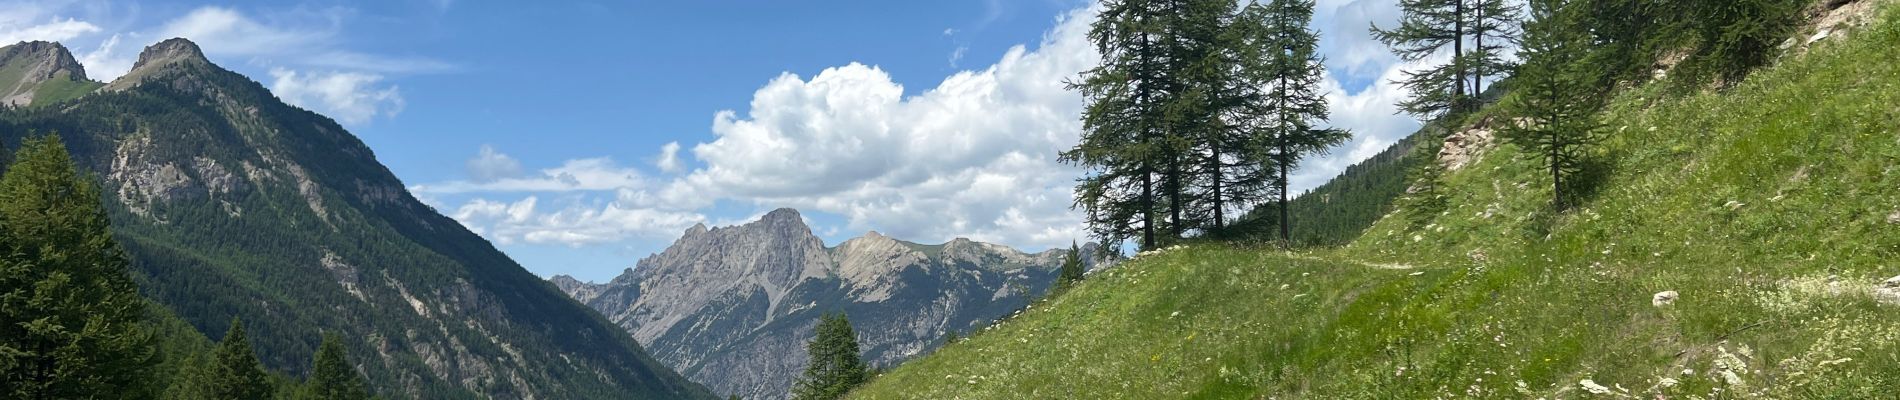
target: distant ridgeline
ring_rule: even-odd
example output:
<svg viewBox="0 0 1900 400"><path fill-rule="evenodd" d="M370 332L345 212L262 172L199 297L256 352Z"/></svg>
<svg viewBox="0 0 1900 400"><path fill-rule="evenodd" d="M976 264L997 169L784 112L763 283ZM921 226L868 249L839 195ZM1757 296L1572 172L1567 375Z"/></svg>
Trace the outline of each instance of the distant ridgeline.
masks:
<svg viewBox="0 0 1900 400"><path fill-rule="evenodd" d="M0 93L9 107L0 113L0 142L15 148L27 137L57 133L81 170L95 178L115 236L129 257L138 292L180 321L168 338L227 332L234 318L241 318L263 367L293 376L307 376L324 334L336 335L375 393L398 398L709 398L711 394L655 361L625 332L516 264L480 237L413 198L363 143L329 118L283 103L257 82L214 65L189 41L174 38L146 48L128 74L110 83L91 82L63 46L53 43L22 43L0 48Z"/></svg>
<svg viewBox="0 0 1900 400"><path fill-rule="evenodd" d="M925 245L894 239L875 232L827 248L793 209L778 209L747 225L712 228L694 226L666 250L639 261L636 267L605 284L583 283L562 275L552 280L573 296L626 328L660 360L718 392L753 399L780 399L789 397L793 383L809 360L805 349L822 314L844 312L856 328L864 357L873 367L886 368L939 347L947 335L967 334L1024 307L1043 295L1053 284L1067 248L1029 254L1003 246L959 238L941 245ZM1082 246L1083 251L1093 255L1096 245Z"/></svg>

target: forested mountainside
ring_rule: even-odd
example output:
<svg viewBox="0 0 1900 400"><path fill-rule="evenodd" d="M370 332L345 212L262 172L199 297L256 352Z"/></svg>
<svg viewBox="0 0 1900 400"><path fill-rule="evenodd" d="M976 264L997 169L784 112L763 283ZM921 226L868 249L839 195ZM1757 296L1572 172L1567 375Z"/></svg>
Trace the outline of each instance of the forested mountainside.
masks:
<svg viewBox="0 0 1900 400"><path fill-rule="evenodd" d="M415 199L361 142L329 118L283 103L257 82L214 65L189 41L173 38L145 49L130 72L107 85L89 81L64 47L51 42L20 43L0 50L0 76L10 107L0 113L0 141L12 147L35 135L58 134L80 167L98 180L115 235L129 256L139 292L212 339L220 339L234 317L241 317L258 356L269 369L304 376L323 334L349 339L348 352L378 394L407 398L710 398L710 394L649 357L629 335L510 260L480 237Z"/></svg>
<svg viewBox="0 0 1900 400"><path fill-rule="evenodd" d="M964 397L1195 398L1891 398L1900 373L1900 275L1890 261L1900 254L1900 177L1894 167L1900 159L1900 63L1900 7L1883 0L1749 3L1793 7L1797 20L1705 12L1739 2L1680 2L1640 10L1658 23L1593 33L1610 36L1639 31L1645 43L1595 42L1589 70L1618 82L1594 116L1601 130L1567 205L1558 209L1550 169L1535 147L1508 140L1479 140L1509 127L1510 109L1487 108L1465 117L1449 137L1482 146L1431 162L1437 199L1408 194L1362 235L1341 248L1268 249L1201 241L1149 252L1091 276L1074 290L996 327L887 372L852 394L856 398ZM1710 26L1768 36L1766 57L1753 63L1716 57L1698 28ZM1629 14L1573 14L1615 23ZM1594 0L1572 3L1608 6L1638 2Z"/></svg>
<svg viewBox="0 0 1900 400"><path fill-rule="evenodd" d="M857 329L865 360L875 367L890 367L940 346L946 333L966 333L1023 308L1050 288L1067 249L1028 254L1003 246L958 239L939 245L924 245L895 239L873 232L827 248L793 209L778 209L747 225L712 228L696 225L665 251L640 260L636 266L606 284L589 284L559 275L552 280L567 292L624 327L658 359L717 392L752 399L786 399L809 357L804 348L822 314L844 312ZM1092 254L1096 246L1083 249Z"/></svg>

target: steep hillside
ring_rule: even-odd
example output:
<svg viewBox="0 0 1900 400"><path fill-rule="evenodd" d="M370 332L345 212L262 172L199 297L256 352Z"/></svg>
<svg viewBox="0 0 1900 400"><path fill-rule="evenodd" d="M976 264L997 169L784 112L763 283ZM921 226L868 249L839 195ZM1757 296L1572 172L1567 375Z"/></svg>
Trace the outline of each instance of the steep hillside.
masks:
<svg viewBox="0 0 1900 400"><path fill-rule="evenodd" d="M937 347L947 332L965 332L1025 306L1052 285L1063 251L1027 254L1002 246L957 239L943 245L918 245L872 232L827 249L793 209L778 209L749 224L711 229L696 225L665 251L639 261L637 266L607 284L586 284L561 275L553 279L558 286L623 326L662 361L719 392L757 399L785 398L808 358L804 348L821 313L846 312L857 329L867 362L884 368Z"/></svg>
<svg viewBox="0 0 1900 400"><path fill-rule="evenodd" d="M63 46L52 42L35 41L12 44L0 48L0 103L9 106L32 106L49 104L78 97L99 87L100 83L89 80L86 76L83 68Z"/></svg>
<svg viewBox="0 0 1900 400"><path fill-rule="evenodd" d="M1810 46L1724 90L1678 94L1667 84L1644 85L1618 94L1604 116L1611 133L1599 150L1591 194L1569 212L1551 213L1544 171L1512 145L1490 147L1444 177L1448 208L1414 221L1404 204L1344 249L1291 254L1208 245L1144 256L1091 278L1080 289L991 330L890 371L856 394L862 398L962 397L1273 398L1892 398L1900 379L1900 270L1890 262L1900 254L1900 94L1900 31L1900 9L1886 5L1865 28L1854 14L1875 6L1870 2L1824 2L1844 7L1789 42L1791 50Z"/></svg>
<svg viewBox="0 0 1900 400"><path fill-rule="evenodd" d="M526 271L477 236L414 199L362 143L330 119L281 102L258 83L212 64L188 41L174 38L145 49L134 68L123 78L58 107L13 108L0 114L0 141L15 146L27 135L58 132L79 164L100 178L116 234L132 260L141 292L202 332L219 335L234 316L243 318L261 360L270 369L302 374L324 332L352 339L351 354L379 394L407 398L691 398L710 394L657 363L616 327ZM51 46L45 59L9 59L0 71L70 59L63 48Z"/></svg>
<svg viewBox="0 0 1900 400"><path fill-rule="evenodd" d="M1431 131L1444 128L1428 126L1388 147L1372 157L1350 166L1338 176L1321 185L1298 196L1290 202L1289 216L1293 221L1290 233L1294 244L1306 246L1331 246L1342 245L1356 239L1367 228L1392 209L1393 201L1403 195L1407 186L1406 177L1416 164L1413 153L1421 137L1440 137ZM1278 238L1278 204L1268 203L1257 206L1232 225L1231 236L1261 238Z"/></svg>

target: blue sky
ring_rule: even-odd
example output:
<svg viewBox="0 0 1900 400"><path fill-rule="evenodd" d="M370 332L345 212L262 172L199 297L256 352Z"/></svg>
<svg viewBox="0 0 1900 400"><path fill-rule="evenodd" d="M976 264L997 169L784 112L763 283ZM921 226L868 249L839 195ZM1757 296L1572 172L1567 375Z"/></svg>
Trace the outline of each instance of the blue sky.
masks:
<svg viewBox="0 0 1900 400"><path fill-rule="evenodd" d="M143 46L177 35L197 41L214 62L260 81L289 102L335 117L370 146L418 197L488 238L535 273L604 281L666 245L692 224L733 225L778 207L797 207L829 245L871 230L931 244L962 236L1035 251L1084 239L1067 191L1079 170L1055 162L1055 153L1075 142L1081 99L1060 84L1096 60L1084 37L1092 3L1084 0L498 2L465 0L239 2L73 0L0 2L0 41L56 40L71 48L95 79L108 80L124 73ZM1395 0L1320 0L1314 25L1324 37L1335 125L1356 131L1354 141L1310 163L1296 178L1296 188L1311 187L1411 132L1418 124L1391 111L1403 92L1389 83L1403 67L1365 34L1367 23L1396 19Z"/></svg>

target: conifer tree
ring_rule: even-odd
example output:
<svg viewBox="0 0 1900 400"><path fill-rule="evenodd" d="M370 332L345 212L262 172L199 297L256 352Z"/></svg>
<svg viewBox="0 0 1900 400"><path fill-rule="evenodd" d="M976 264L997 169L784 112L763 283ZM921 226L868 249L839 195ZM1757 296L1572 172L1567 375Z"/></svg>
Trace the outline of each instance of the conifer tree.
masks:
<svg viewBox="0 0 1900 400"><path fill-rule="evenodd" d="M150 329L144 322L146 306L128 272L128 263L109 230L109 223L92 180L80 176L59 136L50 135L25 142L0 182L0 397L19 399L116 398L148 398L153 396L150 371L157 361Z"/></svg>
<svg viewBox="0 0 1900 400"><path fill-rule="evenodd" d="M797 381L793 389L793 399L804 400L826 400L842 398L848 392L867 381L871 372L862 359L855 332L844 313L823 315L815 328L815 336L808 345L809 362L803 376Z"/></svg>
<svg viewBox="0 0 1900 400"><path fill-rule="evenodd" d="M1516 65L1504 58L1504 52L1514 45L1520 35L1519 26L1520 7L1505 0L1474 0L1470 14L1471 21L1464 24L1473 43L1464 60L1471 77L1470 84L1474 108L1483 94L1487 77L1511 71Z"/></svg>
<svg viewBox="0 0 1900 400"><path fill-rule="evenodd" d="M1268 88L1250 115L1255 121L1255 134L1262 139L1256 153L1272 166L1263 169L1279 174L1271 180L1273 193L1278 195L1280 236L1283 241L1290 242L1289 175L1306 156L1321 153L1351 137L1343 130L1317 127L1328 119L1328 106L1319 86L1324 74L1324 67L1317 50L1318 34L1307 27L1312 17L1313 4L1311 0L1273 0L1266 4L1256 3L1248 6L1246 13L1253 15L1264 25L1256 44L1265 47L1265 57L1249 68L1249 74Z"/></svg>
<svg viewBox="0 0 1900 400"><path fill-rule="evenodd" d="M1413 95L1399 104L1401 110L1424 119L1431 119L1448 112L1458 112L1468 102L1467 79L1464 42L1467 31L1465 25L1471 18L1465 0L1400 0L1399 4L1403 14L1398 25L1386 30L1375 25L1371 28L1374 38L1386 44L1402 59L1409 62L1424 60L1440 52L1447 47L1451 47L1450 62L1420 71L1406 73L1407 77L1400 82Z"/></svg>
<svg viewBox="0 0 1900 400"><path fill-rule="evenodd" d="M227 333L211 356L198 390L206 400L245 400L269 398L273 392L268 376L251 347L241 321L234 318Z"/></svg>
<svg viewBox="0 0 1900 400"><path fill-rule="evenodd" d="M1066 254L1060 270L1059 280L1062 285L1069 286L1081 281L1084 277L1086 270L1079 248L1073 241L1072 247Z"/></svg>
<svg viewBox="0 0 1900 400"><path fill-rule="evenodd" d="M1586 146L1592 143L1599 126L1595 116L1601 104L1598 89L1592 82L1584 61L1588 54L1589 39L1576 21L1583 16L1573 0L1538 0L1531 3L1534 20L1526 25L1526 34L1522 51L1526 61L1516 75L1516 90L1508 109L1519 121L1503 124L1500 134L1505 140L1525 149L1528 156L1538 159L1547 168L1553 189L1552 208L1560 210L1567 206L1566 178L1576 173L1582 166Z"/></svg>
<svg viewBox="0 0 1900 400"><path fill-rule="evenodd" d="M1080 81L1069 83L1070 89L1079 91L1088 102L1083 115L1084 131L1076 147L1061 154L1062 161L1092 170L1079 182L1076 191L1075 206L1084 209L1095 236L1116 244L1127 238L1137 238L1144 248L1157 246L1157 176L1166 164L1163 107L1167 86L1162 80L1164 71L1162 37L1164 20L1157 0L1108 0L1103 2L1100 16L1090 27L1089 38L1102 57L1101 64L1083 73Z"/></svg>
<svg viewBox="0 0 1900 400"><path fill-rule="evenodd" d="M313 367L302 399L307 400L364 400L370 397L361 376L354 368L349 361L340 339L333 334L325 335L314 357Z"/></svg>

